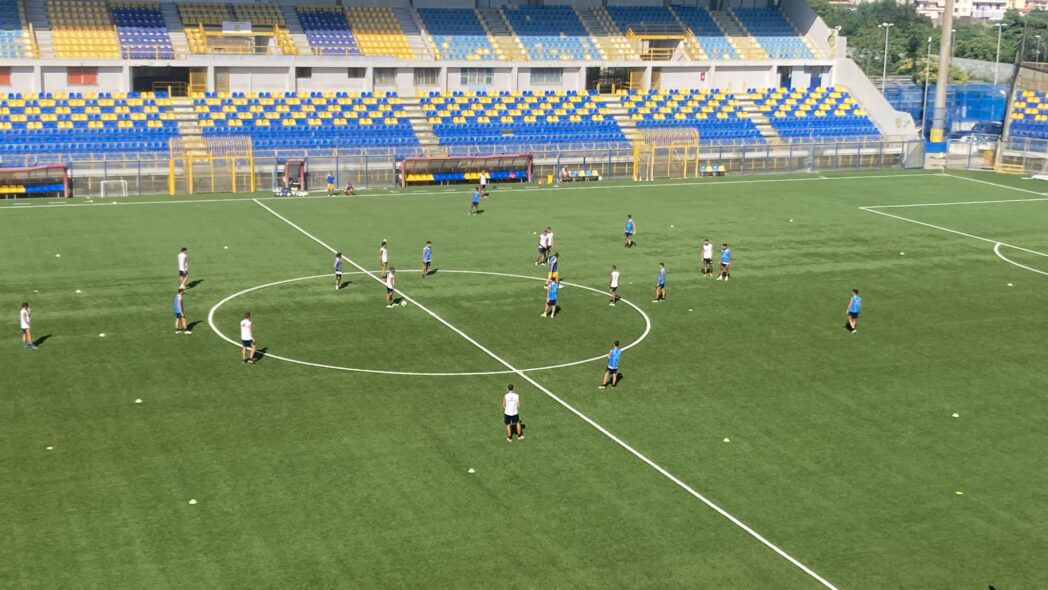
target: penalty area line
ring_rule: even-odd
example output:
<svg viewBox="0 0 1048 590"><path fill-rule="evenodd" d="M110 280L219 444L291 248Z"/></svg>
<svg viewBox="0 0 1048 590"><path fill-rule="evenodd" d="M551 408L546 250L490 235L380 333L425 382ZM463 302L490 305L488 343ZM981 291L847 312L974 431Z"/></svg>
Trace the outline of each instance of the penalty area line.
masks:
<svg viewBox="0 0 1048 590"><path fill-rule="evenodd" d="M517 368L469 335L399 289L395 289L396 293L521 378L644 463L761 543L828 589L837 590L835 586L808 567L731 514L615 435L598 423L555 394L522 370ZM327 250L334 253L335 249L257 199L256 204ZM349 258L344 259L353 266L379 283L384 284L381 278Z"/></svg>

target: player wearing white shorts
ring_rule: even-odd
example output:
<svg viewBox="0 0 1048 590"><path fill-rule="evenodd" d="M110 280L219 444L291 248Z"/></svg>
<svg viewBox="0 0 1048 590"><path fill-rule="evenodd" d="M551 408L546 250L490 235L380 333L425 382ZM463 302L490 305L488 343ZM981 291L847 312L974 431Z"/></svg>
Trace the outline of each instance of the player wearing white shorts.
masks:
<svg viewBox="0 0 1048 590"><path fill-rule="evenodd" d="M616 303L620 298L617 293L617 289L619 285L620 274L615 265L612 265L609 281L609 292L611 299L609 306L615 306Z"/></svg>
<svg viewBox="0 0 1048 590"><path fill-rule="evenodd" d="M481 196L486 197L488 196L487 185L488 187L488 176L485 171L481 171L479 177L479 181Z"/></svg>
<svg viewBox="0 0 1048 590"><path fill-rule="evenodd" d="M187 248L183 247L178 255L178 273L180 280L180 288L186 288L186 284L188 279L188 257Z"/></svg>
<svg viewBox="0 0 1048 590"><path fill-rule="evenodd" d="M395 267L390 267L388 272L385 277L386 297L387 308L392 308L395 306L393 302L395 286L395 280L394 276L395 272Z"/></svg>
<svg viewBox="0 0 1048 590"><path fill-rule="evenodd" d="M24 302L21 307L20 312L21 342L22 348L37 350L37 346L34 344L31 331L31 310L28 302Z"/></svg>
<svg viewBox="0 0 1048 590"><path fill-rule="evenodd" d="M246 312L244 318L240 323L242 351L242 361L247 364L253 364L256 351L256 345L253 336L253 325L250 312Z"/></svg>
<svg viewBox="0 0 1048 590"><path fill-rule="evenodd" d="M379 253L380 261L380 275L384 278L387 270L388 260L388 253L387 244L386 240L382 240L380 247Z"/></svg>

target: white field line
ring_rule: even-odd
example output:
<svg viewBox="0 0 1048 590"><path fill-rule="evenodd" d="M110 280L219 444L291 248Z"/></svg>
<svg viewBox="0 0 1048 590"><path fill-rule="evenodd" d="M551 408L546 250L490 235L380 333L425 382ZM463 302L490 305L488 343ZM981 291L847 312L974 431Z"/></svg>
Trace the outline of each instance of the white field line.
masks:
<svg viewBox="0 0 1048 590"><path fill-rule="evenodd" d="M912 204L886 205L868 206L860 207L867 209L915 208L924 207L972 205L983 204L1014 203L1033 202L1048 201L1048 197L1042 197L1040 198L1012 199L996 200L969 201L955 202L924 203Z"/></svg>
<svg viewBox="0 0 1048 590"><path fill-rule="evenodd" d="M373 196L367 193L355 196L333 196L321 195L310 197L271 197L164 200L166 201L87 203L68 203L64 202L38 205L29 208L35 210L59 207L101 207L115 205L122 207L146 205L200 204L207 203L267 201L278 200L310 200L355 199ZM712 182L697 180L686 182L661 183L650 186L657 187L671 187L690 186L708 188L724 185L799 182L830 180L856 180L901 178L923 176L939 176L939 174L919 173L901 173L886 175L864 175L829 177L818 177L716 181ZM399 193L384 193L374 195L384 197L394 196L401 197L439 195L448 195L456 193L467 194L469 189L464 188L460 190L414 191ZM616 190L629 189L634 190L647 186L638 184L603 185L572 186L569 190ZM527 192L539 192L561 190L559 185L542 187L526 187ZM0 206L0 211L15 208L8 206ZM372 191L382 189L362 189Z"/></svg>
<svg viewBox="0 0 1048 590"><path fill-rule="evenodd" d="M998 243L994 245L994 253L1002 260L1023 269L1048 276L1048 272L1033 268L1014 261L1004 256L1000 251L1000 247L1006 244Z"/></svg>
<svg viewBox="0 0 1048 590"><path fill-rule="evenodd" d="M928 223L897 215L878 210L870 207L859 207L859 209L865 211L908 222L977 240L997 245L998 244L1029 253L1042 256L1048 257L1048 253L1038 251L1010 244L996 240Z"/></svg>
<svg viewBox="0 0 1048 590"><path fill-rule="evenodd" d="M944 172L943 176L987 185L1037 195L1046 195L1047 193L1005 185L988 181L949 174Z"/></svg>
<svg viewBox="0 0 1048 590"><path fill-rule="evenodd" d="M837 590L832 584L805 565L719 506L596 422L553 393L526 373L516 368L507 361L437 314L420 304L402 291L397 290L401 297L408 301L530 384L634 456L741 529L828 589ZM258 205L332 253L337 252L322 241L260 201L255 201ZM384 283L380 278L352 260L347 258L347 262L380 283Z"/></svg>
<svg viewBox="0 0 1048 590"><path fill-rule="evenodd" d="M463 372L425 372L403 371L368 369L318 363L294 359L267 352L266 357L301 365L350 372L403 376L423 376L446 377L481 376L505 374L516 374L511 370ZM228 296L214 305L207 316L209 326L220 338L238 347L240 343L221 332L214 320L214 316L221 307L230 301L245 294L267 288L296 282L332 277L331 273L324 274L283 280L248 288ZM605 359L608 355L601 355L595 357L553 365L520 369L525 372L532 372L552 370L590 363ZM651 319L640 307L624 298L619 299L640 313L645 322L645 330L637 339L624 346L621 350L627 350L639 344L649 335L651 328ZM531 280L544 281L544 278L504 273L481 271L442 269L440 273L471 274L518 278ZM563 285L582 289L605 295L605 291L564 281ZM342 273L346 275L365 274L360 271Z"/></svg>

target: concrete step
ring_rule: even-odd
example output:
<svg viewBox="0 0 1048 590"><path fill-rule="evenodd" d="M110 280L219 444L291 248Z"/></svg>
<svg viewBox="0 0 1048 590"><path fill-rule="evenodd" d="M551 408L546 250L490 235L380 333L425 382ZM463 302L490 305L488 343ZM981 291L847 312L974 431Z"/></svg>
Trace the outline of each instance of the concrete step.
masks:
<svg viewBox="0 0 1048 590"><path fill-rule="evenodd" d="M26 10L26 17L29 23L33 27L39 51L39 57L54 57L54 43L48 15L45 2L38 0L27 0L24 5Z"/></svg>
<svg viewBox="0 0 1048 590"><path fill-rule="evenodd" d="M178 12L177 7L174 3L161 3L160 7L175 55L179 57L185 56L189 54L189 47L183 24Z"/></svg>
<svg viewBox="0 0 1048 590"><path fill-rule="evenodd" d="M402 6L397 6L392 9L398 21L400 27L407 39L409 47L417 58L425 59L433 57L423 36L419 23L416 19L413 8Z"/></svg>
<svg viewBox="0 0 1048 590"><path fill-rule="evenodd" d="M287 4L282 4L281 7L285 18L287 30L291 37L297 51L298 55L311 55L312 51L309 44L308 39L301 24L298 14L293 5Z"/></svg>

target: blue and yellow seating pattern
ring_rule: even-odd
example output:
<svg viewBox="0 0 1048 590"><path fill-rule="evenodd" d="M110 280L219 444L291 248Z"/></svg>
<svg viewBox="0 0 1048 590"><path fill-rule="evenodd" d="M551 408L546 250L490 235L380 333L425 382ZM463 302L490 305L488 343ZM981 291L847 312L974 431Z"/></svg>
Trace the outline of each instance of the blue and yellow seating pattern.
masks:
<svg viewBox="0 0 1048 590"><path fill-rule="evenodd" d="M405 117L400 99L393 95L379 97L368 93L263 93L255 95L236 93L223 97L211 92L193 100L193 107L205 135L246 135L252 137L255 149L317 149L417 146L418 141L409 119Z"/></svg>
<svg viewBox="0 0 1048 590"><path fill-rule="evenodd" d="M625 143L627 139L610 111L595 99L595 93L570 91L549 91L541 95L530 91L512 92L504 91L497 94L457 92L450 94L433 93L421 100L421 106L440 144L450 146L522 146L543 144Z"/></svg>
<svg viewBox="0 0 1048 590"><path fill-rule="evenodd" d="M823 139L829 140L876 139L880 137L880 133L859 103L845 90L833 87L821 87L813 89L772 88L760 90L750 89L750 93L758 110L767 116L772 126L780 137L787 140L800 140Z"/></svg>
<svg viewBox="0 0 1048 590"><path fill-rule="evenodd" d="M480 61L497 60L502 58L491 43L486 30L473 9L453 9L419 8L418 13L433 42L436 59L444 60L457 60Z"/></svg>
<svg viewBox="0 0 1048 590"><path fill-rule="evenodd" d="M569 7L546 7L542 8L520 7L510 7L502 10L527 52L529 58L533 60L587 60L602 59L601 52L573 9Z"/></svg>
<svg viewBox="0 0 1048 590"><path fill-rule="evenodd" d="M99 94L77 93L61 93L27 94L0 95L0 156L35 154L55 156L167 151L169 137L178 134L177 122L170 108L170 101L164 93Z"/></svg>
<svg viewBox="0 0 1048 590"><path fill-rule="evenodd" d="M626 93L623 102L629 116L640 129L682 127L698 129L702 144L763 143L765 139L731 92L717 90L679 90L660 89L645 91L630 90Z"/></svg>
<svg viewBox="0 0 1048 590"><path fill-rule="evenodd" d="M1048 93L1040 91L1024 90L1018 90L1013 102L1009 125L1009 137L1018 138L1041 139L1048 139Z"/></svg>
<svg viewBox="0 0 1048 590"><path fill-rule="evenodd" d="M31 42L30 35L20 3L16 0L0 0L0 58L18 58L29 57L31 52Z"/></svg>

